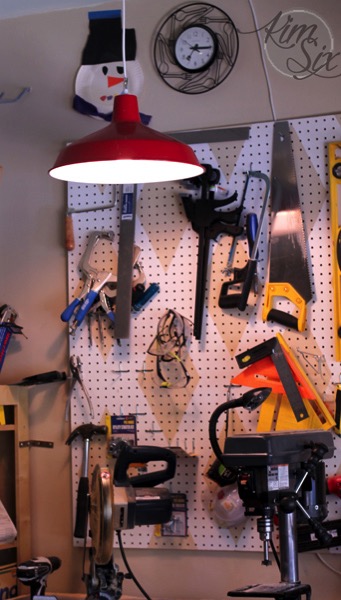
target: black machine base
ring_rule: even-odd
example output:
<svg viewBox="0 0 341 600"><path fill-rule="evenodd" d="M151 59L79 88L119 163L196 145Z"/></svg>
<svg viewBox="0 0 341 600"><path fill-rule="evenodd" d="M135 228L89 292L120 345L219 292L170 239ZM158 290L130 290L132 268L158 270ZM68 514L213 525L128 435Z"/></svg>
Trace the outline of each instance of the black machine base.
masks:
<svg viewBox="0 0 341 600"><path fill-rule="evenodd" d="M227 596L236 597L274 598L277 600L290 600L288 599L296 600L300 599L302 595L306 595L306 600L310 600L311 596L311 589L310 585L297 583L284 583L270 584L260 584L252 585L228 592Z"/></svg>

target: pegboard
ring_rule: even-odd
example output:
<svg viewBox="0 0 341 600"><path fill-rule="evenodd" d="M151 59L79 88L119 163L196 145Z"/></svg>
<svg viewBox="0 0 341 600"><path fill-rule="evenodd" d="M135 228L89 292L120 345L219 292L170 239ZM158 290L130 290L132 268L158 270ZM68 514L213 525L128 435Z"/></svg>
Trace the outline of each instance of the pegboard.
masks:
<svg viewBox="0 0 341 600"><path fill-rule="evenodd" d="M186 388L174 389L161 388L155 372L155 359L146 352L155 335L158 321L167 309L173 309L193 321L198 237L187 220L180 195L188 192L181 182L147 184L138 188L135 243L141 250L140 258L148 283L157 282L161 292L139 313L132 313L130 338L119 343L114 337L107 317L101 319L101 335L95 321L91 325L92 344L85 322L70 338L70 355L79 355L83 366L83 377L94 407L93 423L104 424L106 414L137 414L138 443L180 448L176 476L166 484L171 491L186 493L188 500L188 537L158 537L153 526L143 526L124 532L125 547L230 550L262 550L253 518L236 527L221 529L213 518L211 507L216 487L205 475L214 458L209 442L208 423L213 410L229 397L236 398L247 389L229 389L230 379L240 372L234 356L280 333L295 354L309 378L325 401L333 401L340 377L341 365L335 361L333 351L333 303L331 281L331 246L329 214L327 142L341 139L340 116L331 116L289 121L310 264L313 299L309 304L306 330L302 334L262 320L265 283L267 279L270 210L266 215L259 251L258 276L258 295L250 295L248 307L243 313L235 309L223 310L218 307L220 288L226 277L223 273L232 240L230 236L221 236L211 247L201 342L192 339L186 366L192 380ZM68 253L68 281L70 302L79 288L80 276L78 265L86 246L89 233L95 230L114 231L114 250L107 259L114 270L118 252L120 192L116 187L70 183L68 187L68 208L82 210L112 206L101 210L73 213L75 249ZM221 170L220 185L229 196L238 191L238 200L230 209L239 204L248 170L260 171L270 176L271 165L273 122L250 125L249 140L193 145L199 160ZM89 407L79 386L75 386L71 398L70 411L71 429L90 420ZM251 211L259 214L264 195L264 182L254 178L249 183L243 215ZM247 433L256 431L257 413L235 410L230 425L231 433ZM72 450L73 496L75 505L78 481L82 466L82 442L75 440ZM90 455L91 467L110 464L104 439L93 440ZM340 471L341 439L335 436L336 451L334 457L326 462L327 472L332 475ZM239 237L233 266L244 266L248 256L247 240ZM340 508L340 499L329 496L329 519L335 518ZM82 540L75 540L75 545L83 545ZM103 256L96 257L100 265Z"/></svg>

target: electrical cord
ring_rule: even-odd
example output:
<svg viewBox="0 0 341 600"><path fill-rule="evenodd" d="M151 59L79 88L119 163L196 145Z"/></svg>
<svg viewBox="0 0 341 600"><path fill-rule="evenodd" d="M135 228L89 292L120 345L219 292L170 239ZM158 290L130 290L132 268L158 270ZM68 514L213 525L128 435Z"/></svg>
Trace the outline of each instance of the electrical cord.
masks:
<svg viewBox="0 0 341 600"><path fill-rule="evenodd" d="M128 93L128 83L126 63L126 7L125 0L122 0L122 13L121 17L122 27L122 50L123 68L124 84L124 88L123 93Z"/></svg>
<svg viewBox="0 0 341 600"><path fill-rule="evenodd" d="M233 402L227 401L216 408L213 412L209 421L209 438L212 449L215 455L219 462L223 464L223 459L222 461L223 454L219 445L216 432L216 429L219 418L225 411L226 417L225 426L228 431L228 411L232 406ZM229 474L226 473L227 483L234 483L237 478L237 471L235 470L229 469Z"/></svg>
<svg viewBox="0 0 341 600"><path fill-rule="evenodd" d="M271 388L265 387L261 387L259 388L255 388L245 393L240 399L226 401L215 409L212 414L209 421L209 438L212 449L218 461L224 464L223 458L223 454L219 445L217 437L216 429L219 418L222 413L226 412L226 422L225 427L228 432L228 411L234 408L238 408L242 407L250 411L254 410L262 404L271 392ZM233 483L237 480L238 474L238 469L230 468L229 483Z"/></svg>
<svg viewBox="0 0 341 600"><path fill-rule="evenodd" d="M278 554L272 538L271 536L270 541L270 546L276 563L279 570L280 570L280 562Z"/></svg>
<svg viewBox="0 0 341 600"><path fill-rule="evenodd" d="M150 596L147 593L143 588L136 578L131 569L127 559L123 545L122 539L121 532L119 529L117 532L116 530L119 546L120 551L122 558L122 559L127 570L129 577L133 580L135 584L142 594L146 599L147 600L151 600Z"/></svg>
<svg viewBox="0 0 341 600"><path fill-rule="evenodd" d="M320 553L315 553L318 559L330 570L335 573L339 575L341 575L341 571L333 567L324 559Z"/></svg>
<svg viewBox="0 0 341 600"><path fill-rule="evenodd" d="M269 80L269 76L268 71L264 57L262 47L261 41L261 37L259 29L255 11L252 0L249 0L249 4L252 14L254 23L256 30L259 47L261 59L262 64L265 76L268 94L273 120L276 120L276 117L272 92Z"/></svg>

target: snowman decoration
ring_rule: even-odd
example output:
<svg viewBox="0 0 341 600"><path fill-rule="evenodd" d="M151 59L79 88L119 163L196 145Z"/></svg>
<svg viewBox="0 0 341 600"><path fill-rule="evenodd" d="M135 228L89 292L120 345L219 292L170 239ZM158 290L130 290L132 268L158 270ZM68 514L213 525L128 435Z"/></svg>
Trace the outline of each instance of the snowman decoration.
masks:
<svg viewBox="0 0 341 600"><path fill-rule="evenodd" d="M73 101L73 107L76 111L89 116L111 122L114 101L114 97L124 92L124 68L122 52L122 36L121 13L118 9L114 11L98 11L89 13L89 34L82 55L82 62L76 76L75 87L75 95ZM129 93L139 95L143 85L143 73L140 65L136 58L136 38L134 29L125 29L125 53L126 73L129 84ZM147 125L151 119L148 115L141 115L141 121Z"/></svg>

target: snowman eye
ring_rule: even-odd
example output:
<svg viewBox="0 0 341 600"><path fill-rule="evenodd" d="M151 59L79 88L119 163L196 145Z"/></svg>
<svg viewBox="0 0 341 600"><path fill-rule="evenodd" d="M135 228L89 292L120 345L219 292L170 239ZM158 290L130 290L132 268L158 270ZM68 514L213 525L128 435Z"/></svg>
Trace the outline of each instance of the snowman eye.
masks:
<svg viewBox="0 0 341 600"><path fill-rule="evenodd" d="M118 66L116 69L118 74L122 75L124 72L124 70L122 66Z"/></svg>
<svg viewBox="0 0 341 600"><path fill-rule="evenodd" d="M103 74L106 75L107 75L108 71L108 67L106 66L105 65L102 69Z"/></svg>

